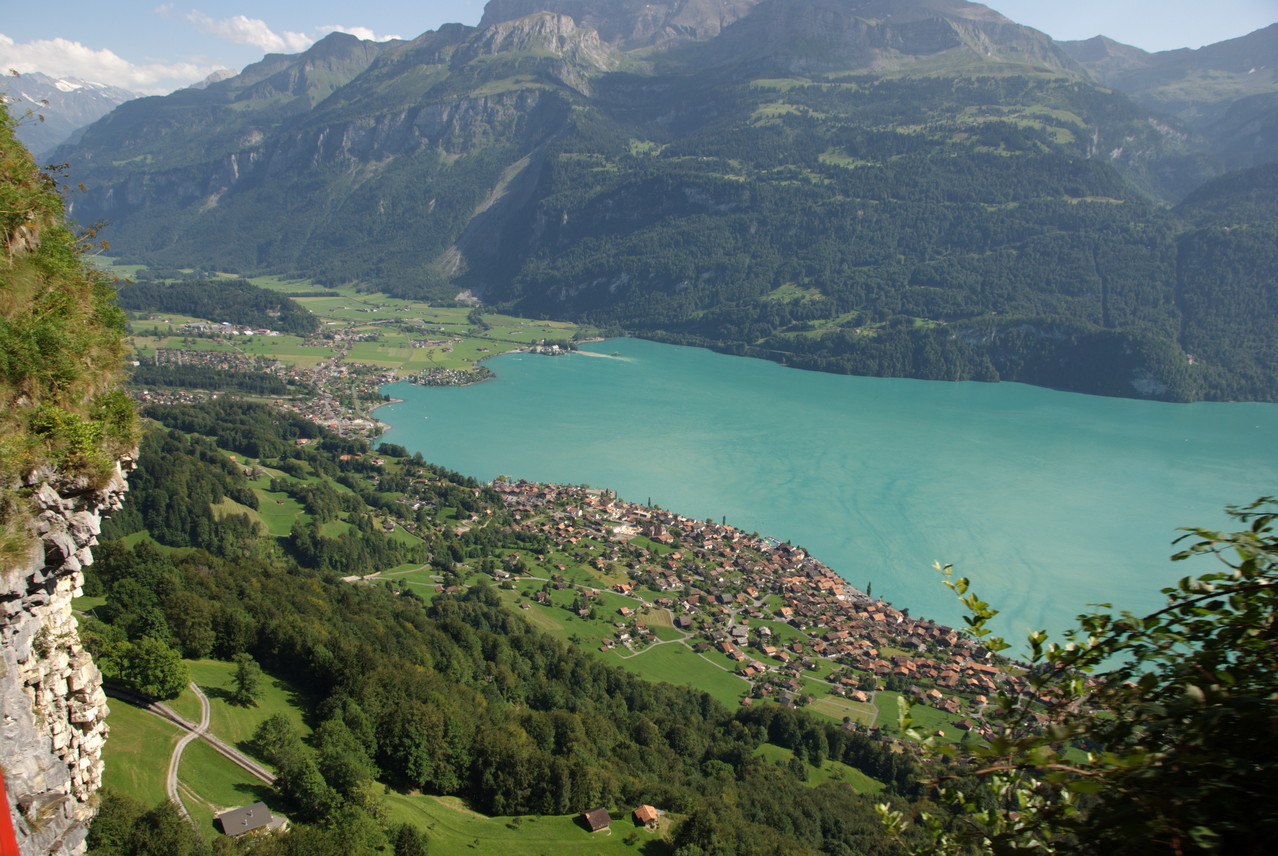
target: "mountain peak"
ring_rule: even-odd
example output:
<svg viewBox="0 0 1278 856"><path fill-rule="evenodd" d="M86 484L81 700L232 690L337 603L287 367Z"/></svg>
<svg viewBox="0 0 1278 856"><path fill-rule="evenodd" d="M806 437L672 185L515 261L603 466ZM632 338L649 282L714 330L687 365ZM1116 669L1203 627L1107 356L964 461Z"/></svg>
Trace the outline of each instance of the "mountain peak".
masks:
<svg viewBox="0 0 1278 856"><path fill-rule="evenodd" d="M613 64L612 51L603 44L595 30L578 26L573 18L564 14L546 11L540 11L528 16L494 24L482 30L463 57L534 51L539 51L582 64L605 68Z"/></svg>
<svg viewBox="0 0 1278 856"><path fill-rule="evenodd" d="M1089 39L1073 41L1058 41L1057 44L1078 62L1086 64L1108 62L1132 63L1143 64L1152 54L1137 47L1121 43L1102 35L1098 35Z"/></svg>
<svg viewBox="0 0 1278 856"><path fill-rule="evenodd" d="M651 3L640 0L490 0L480 23L481 28L547 11L571 17L579 26L595 30L604 42L628 49L710 39L759 4L762 0L657 0Z"/></svg>
<svg viewBox="0 0 1278 856"><path fill-rule="evenodd" d="M764 0L725 31L704 52L715 66L749 65L789 75L841 71L925 73L933 69L989 65L1031 67L1056 73L1079 74L1074 62L1058 49L1047 35L1016 23L984 5L958 0Z"/></svg>
<svg viewBox="0 0 1278 856"><path fill-rule="evenodd" d="M0 81L0 92L10 101L18 102L19 112L27 106L42 117L40 121L20 124L17 130L17 137L35 154L44 154L120 104L138 97L137 93L106 84L69 77L54 77L38 72L28 72Z"/></svg>

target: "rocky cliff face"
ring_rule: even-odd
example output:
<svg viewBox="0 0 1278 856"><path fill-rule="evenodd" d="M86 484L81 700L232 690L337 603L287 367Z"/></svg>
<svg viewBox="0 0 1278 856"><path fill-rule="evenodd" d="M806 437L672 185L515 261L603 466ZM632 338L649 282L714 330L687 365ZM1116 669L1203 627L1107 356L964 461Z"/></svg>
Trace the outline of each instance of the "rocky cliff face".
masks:
<svg viewBox="0 0 1278 856"><path fill-rule="evenodd" d="M630 49L708 40L719 34L721 30L749 12L761 0L659 0L653 3L642 0L490 0L479 25L481 29L500 23L546 11L570 16L580 26L596 30L605 42Z"/></svg>
<svg viewBox="0 0 1278 856"><path fill-rule="evenodd" d="M101 674L80 642L71 603L82 582L81 568L91 562L90 548L96 541L102 514L119 507L126 485L123 471L131 462L124 462L101 489L92 488L83 479L65 479L46 469L31 479L35 533L39 539L27 562L0 570L0 761L23 856L67 856L82 853L102 772L101 750L107 734L105 697L101 688Z"/></svg>

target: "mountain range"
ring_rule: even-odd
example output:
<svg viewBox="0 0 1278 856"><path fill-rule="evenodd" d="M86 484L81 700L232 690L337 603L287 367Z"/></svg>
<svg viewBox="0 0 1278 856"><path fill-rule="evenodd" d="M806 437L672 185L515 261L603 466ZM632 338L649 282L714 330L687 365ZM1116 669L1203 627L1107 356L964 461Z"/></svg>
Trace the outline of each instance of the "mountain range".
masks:
<svg viewBox="0 0 1278 856"><path fill-rule="evenodd" d="M980 4L949 0L491 0L477 27L449 24L411 40L376 43L334 33L299 55L270 55L226 81L123 104L56 153L89 189L68 202L80 222L106 220L113 249L131 262L256 274L275 271L435 300L468 295L525 314L589 321L611 330L831 371L947 379L1015 380L1095 393L1167 399L1278 399L1278 300L1271 275L1278 268L1276 27L1198 50L1151 54L1104 39L1059 43Z"/></svg>
<svg viewBox="0 0 1278 856"><path fill-rule="evenodd" d="M37 72L28 72L0 81L0 92L10 104L10 113L21 120L17 128L17 137L32 153L39 156L70 140L78 130L102 117L123 102L136 98L138 94L122 88L68 77L56 78ZM31 115L23 116L29 110Z"/></svg>

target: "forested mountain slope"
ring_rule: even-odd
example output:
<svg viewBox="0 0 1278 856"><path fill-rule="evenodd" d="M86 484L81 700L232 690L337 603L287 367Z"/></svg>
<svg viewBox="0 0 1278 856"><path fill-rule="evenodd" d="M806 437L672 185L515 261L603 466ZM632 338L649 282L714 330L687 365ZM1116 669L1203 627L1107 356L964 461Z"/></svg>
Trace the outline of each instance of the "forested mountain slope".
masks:
<svg viewBox="0 0 1278 856"><path fill-rule="evenodd" d="M1095 82L1087 69L1047 36L963 0L775 0L641 4L564 0L491 2L479 27L448 25L411 41L375 44L336 34L295 57L272 56L221 84L128 104L88 130L79 146L59 151L90 189L71 200L81 221L109 220L113 246L131 261L232 271L301 273L324 283L360 282L401 295L450 298L464 290L525 313L589 321L629 332L832 371L950 379L1008 379L1097 393L1170 399L1278 398L1278 368L1267 350L1241 349L1223 317L1203 321L1221 251L1238 267L1229 298L1266 306L1268 258L1167 208L1234 164L1202 136Z"/></svg>

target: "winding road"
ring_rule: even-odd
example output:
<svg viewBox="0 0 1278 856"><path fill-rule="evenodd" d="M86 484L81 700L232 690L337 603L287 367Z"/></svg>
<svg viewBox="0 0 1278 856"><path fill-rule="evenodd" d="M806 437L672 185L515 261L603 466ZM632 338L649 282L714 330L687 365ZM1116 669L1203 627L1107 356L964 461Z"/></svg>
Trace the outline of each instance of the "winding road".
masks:
<svg viewBox="0 0 1278 856"><path fill-rule="evenodd" d="M184 719L168 706L122 688L104 685L104 689L110 697L117 698L169 721L186 731L174 748L169 760L166 787L169 798L187 819L191 819L179 795L177 779L181 756L187 745L195 739L202 739L216 751L256 778L268 785L273 785L276 777L264 766L208 732L211 710L209 700L193 681L188 686L200 702L201 710L201 721L197 724Z"/></svg>
<svg viewBox="0 0 1278 856"><path fill-rule="evenodd" d="M207 698L193 681L187 685L194 692L200 703L201 709L201 721L179 740L170 756L167 774L166 785L168 796L187 820L192 820L180 797L178 789L178 772L181 756L186 746L206 732L210 721L210 705ZM189 725L183 721L184 726Z"/></svg>

